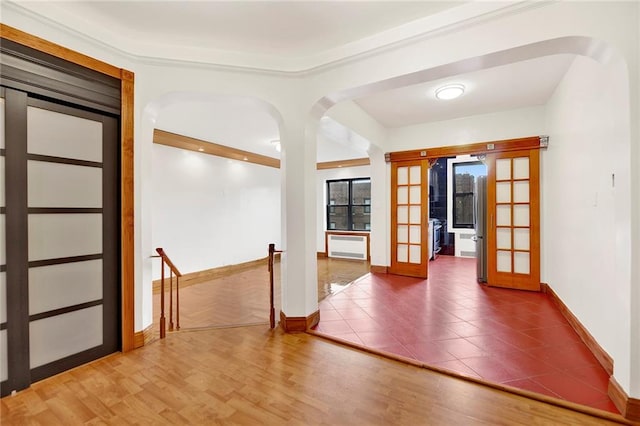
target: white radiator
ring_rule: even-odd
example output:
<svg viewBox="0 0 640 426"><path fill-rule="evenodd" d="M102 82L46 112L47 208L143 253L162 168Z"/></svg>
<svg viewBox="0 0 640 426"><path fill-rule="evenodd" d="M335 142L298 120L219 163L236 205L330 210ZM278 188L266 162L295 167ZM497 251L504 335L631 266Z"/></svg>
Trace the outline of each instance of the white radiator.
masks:
<svg viewBox="0 0 640 426"><path fill-rule="evenodd" d="M327 240L328 257L367 260L368 238L364 235L343 235L329 234Z"/></svg>

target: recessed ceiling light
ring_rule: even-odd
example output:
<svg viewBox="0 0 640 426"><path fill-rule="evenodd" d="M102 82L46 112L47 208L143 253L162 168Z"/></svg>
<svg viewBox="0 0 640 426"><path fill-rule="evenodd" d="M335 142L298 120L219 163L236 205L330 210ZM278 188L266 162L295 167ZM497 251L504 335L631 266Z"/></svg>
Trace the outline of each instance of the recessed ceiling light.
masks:
<svg viewBox="0 0 640 426"><path fill-rule="evenodd" d="M436 98L443 100L449 100L454 99L462 95L465 89L464 85L460 84L449 84L436 89L435 94Z"/></svg>
<svg viewBox="0 0 640 426"><path fill-rule="evenodd" d="M199 152L203 152L204 150L204 148L203 147L199 147L198 150Z"/></svg>

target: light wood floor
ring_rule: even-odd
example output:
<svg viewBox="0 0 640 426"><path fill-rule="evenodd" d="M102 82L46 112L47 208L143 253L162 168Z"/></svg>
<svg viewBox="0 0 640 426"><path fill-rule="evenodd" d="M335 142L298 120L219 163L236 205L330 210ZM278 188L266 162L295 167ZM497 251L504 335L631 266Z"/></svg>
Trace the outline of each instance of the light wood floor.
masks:
<svg viewBox="0 0 640 426"><path fill-rule="evenodd" d="M285 334L262 326L171 332L166 338L126 354L115 354L35 384L30 388L0 401L0 420L3 425L23 425L128 424L151 425L171 424L308 425L325 424L344 425L605 425L611 422L511 394L341 346L307 334Z"/></svg>
<svg viewBox="0 0 640 426"><path fill-rule="evenodd" d="M266 261L264 266L247 269L211 280L188 286L180 290L180 323L181 329L209 327L225 327L269 322L269 278ZM338 259L320 258L318 262L318 296L319 300L342 289L348 284L369 272L369 262ZM160 294L155 294L153 307L154 335L159 336ZM275 296L277 314L280 309L280 290L277 283ZM274 270L275 282L280 284L280 265L276 262ZM168 295L166 296L166 323L169 327ZM177 322L174 314L174 325Z"/></svg>

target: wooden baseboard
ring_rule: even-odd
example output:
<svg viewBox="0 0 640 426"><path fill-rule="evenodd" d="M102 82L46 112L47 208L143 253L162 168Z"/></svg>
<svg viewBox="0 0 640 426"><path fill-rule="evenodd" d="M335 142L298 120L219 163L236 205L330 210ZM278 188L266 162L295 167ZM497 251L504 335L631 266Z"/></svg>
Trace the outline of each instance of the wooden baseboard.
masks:
<svg viewBox="0 0 640 426"><path fill-rule="evenodd" d="M134 348L136 349L145 345L151 341L153 337L153 326L151 325L141 331L134 333Z"/></svg>
<svg viewBox="0 0 640 426"><path fill-rule="evenodd" d="M370 272L375 273L379 273L384 274L388 273L388 268L387 266L375 265L371 265L370 268Z"/></svg>
<svg viewBox="0 0 640 426"><path fill-rule="evenodd" d="M613 360L597 342L595 339L581 323L578 319L569 309L548 284L542 282L541 287L542 292L548 294L553 302L559 309L562 314L596 358L609 375L612 376L614 371L613 364Z"/></svg>
<svg viewBox="0 0 640 426"><path fill-rule="evenodd" d="M284 312L280 311L280 324L284 331L288 333L295 332L304 332L314 326L318 324L320 319L320 314L318 310L306 317L287 317Z"/></svg>
<svg viewBox="0 0 640 426"><path fill-rule="evenodd" d="M185 274L184 273L180 279L180 286L181 288L218 278L228 276L260 265L264 265L266 271L268 259L267 257L234 265L228 265ZM161 280L153 280L153 293L156 294L160 292ZM280 257L276 256L274 260L276 262L280 262ZM168 276L165 279L165 287L168 286Z"/></svg>
<svg viewBox="0 0 640 426"><path fill-rule="evenodd" d="M328 257L326 252L317 252L317 258L326 258Z"/></svg>
<svg viewBox="0 0 640 426"><path fill-rule="evenodd" d="M616 407L625 418L635 422L640 421L640 399L630 398L618 383L613 376L609 378L608 390L608 394Z"/></svg>

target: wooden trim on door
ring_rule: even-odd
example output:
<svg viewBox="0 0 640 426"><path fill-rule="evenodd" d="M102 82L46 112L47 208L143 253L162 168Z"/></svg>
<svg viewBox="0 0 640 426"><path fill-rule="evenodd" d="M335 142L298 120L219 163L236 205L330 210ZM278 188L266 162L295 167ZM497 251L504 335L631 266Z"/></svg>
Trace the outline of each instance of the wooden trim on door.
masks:
<svg viewBox="0 0 640 426"><path fill-rule="evenodd" d="M121 245L122 302L122 351L126 352L135 348L134 337L135 301L134 284L135 269L134 262L135 257L134 248L134 73L123 69L121 73L121 194Z"/></svg>
<svg viewBox="0 0 640 426"><path fill-rule="evenodd" d="M43 39L7 25L0 23L0 37L7 39L34 49L68 61L113 77L121 79L121 69L99 60Z"/></svg>
<svg viewBox="0 0 640 426"><path fill-rule="evenodd" d="M117 67L9 26L0 23L0 37L51 55L81 66L121 80L121 178L122 187L121 202L122 218L121 216L122 238L121 244L122 270L122 310L121 314L122 334L122 352L134 349L135 306L134 291L134 218L133 159L134 141L133 137L134 113L134 73Z"/></svg>
<svg viewBox="0 0 640 426"><path fill-rule="evenodd" d="M405 161L432 158L449 157L459 155L471 154L472 155L521 150L532 149L538 149L542 147L539 135L530 137L483 142L441 147L429 148L417 150L401 151L385 153L386 162Z"/></svg>
<svg viewBox="0 0 640 426"><path fill-rule="evenodd" d="M487 212L489 220L487 227L487 273L488 277L487 284L491 286L532 291L540 291L541 287L540 280L540 205L539 182L539 150L522 150L495 153L487 156L488 171L487 178ZM496 175L495 164L497 160L518 158L525 157L529 159L529 174L527 180L530 186L528 203L529 207L529 227L530 232L529 255L529 265L530 269L528 274L522 274L514 272L513 263L513 255L516 251L511 243L512 261L512 267L509 273L498 271L496 254L498 250L497 245L496 229L501 226L497 224L497 211L496 192ZM511 229L515 229L513 215L511 211L512 216L509 221ZM510 200L509 205L518 204Z"/></svg>

